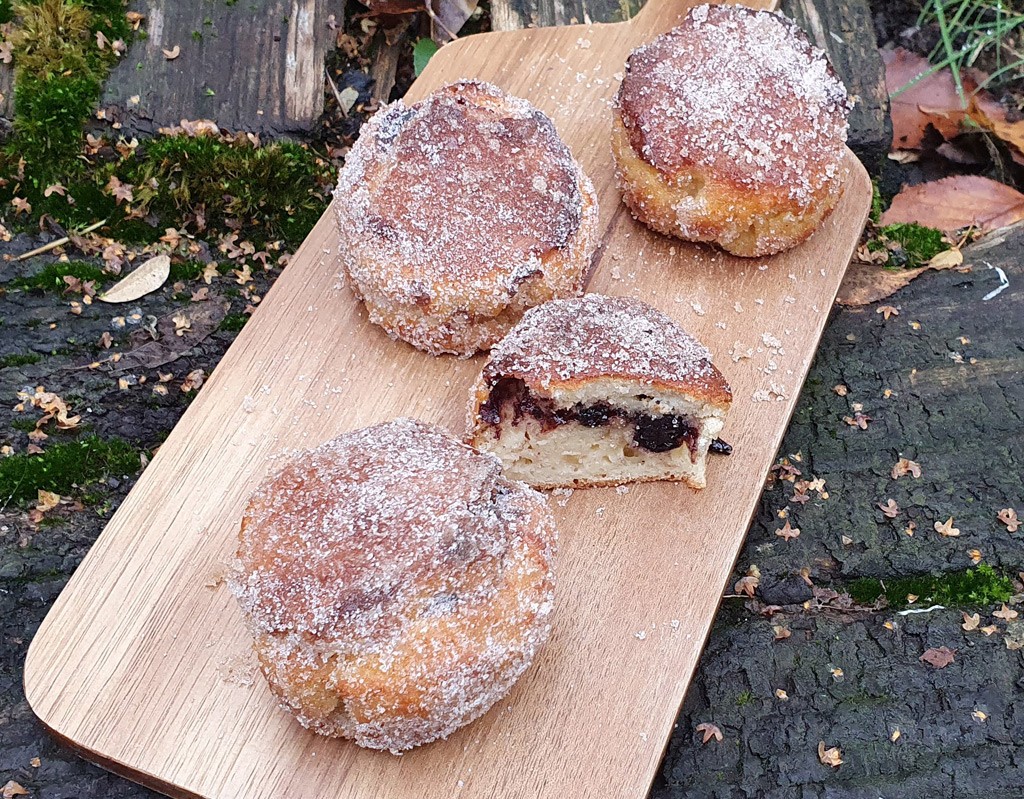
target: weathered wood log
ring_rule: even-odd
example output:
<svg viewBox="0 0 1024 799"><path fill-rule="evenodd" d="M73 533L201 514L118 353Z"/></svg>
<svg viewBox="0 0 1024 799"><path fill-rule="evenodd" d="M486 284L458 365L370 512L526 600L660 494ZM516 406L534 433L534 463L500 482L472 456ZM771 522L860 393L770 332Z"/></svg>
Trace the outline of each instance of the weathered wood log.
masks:
<svg viewBox="0 0 1024 799"><path fill-rule="evenodd" d="M884 78L884 66L879 55L870 8L868 0L781 0L781 10L799 24L816 44L824 50L850 92L859 99L850 117L849 145L873 175L878 173L891 144L892 128L889 113L889 101Z"/></svg>
<svg viewBox="0 0 1024 799"><path fill-rule="evenodd" d="M214 119L222 128L272 134L294 134L307 132L320 116L323 107L325 54L334 37L327 25L328 12L341 20L345 4L336 0L248 0L235 4L199 4L168 0L147 0L133 5L146 16L144 37L139 37L108 79L103 104L117 108L125 130L149 133L160 127L178 124L181 119ZM175 58L164 53L179 52Z"/></svg>
<svg viewBox="0 0 1024 799"><path fill-rule="evenodd" d="M642 0L562 0L492 0L490 10L493 30L512 30L530 27L544 27L579 23L602 22L614 22L632 18L644 4Z"/></svg>

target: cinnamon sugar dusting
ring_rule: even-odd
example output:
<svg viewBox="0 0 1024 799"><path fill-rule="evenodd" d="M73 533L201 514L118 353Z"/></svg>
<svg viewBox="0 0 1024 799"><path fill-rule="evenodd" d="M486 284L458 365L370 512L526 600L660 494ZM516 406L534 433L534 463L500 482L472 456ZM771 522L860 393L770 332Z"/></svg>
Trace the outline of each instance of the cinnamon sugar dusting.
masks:
<svg viewBox="0 0 1024 799"><path fill-rule="evenodd" d="M543 271L543 255L569 245L587 215L596 215L596 207L584 207L583 196L593 190L548 117L526 101L508 95L493 85L476 81L460 81L409 107L399 100L382 108L365 126L347 158L335 193L348 271L355 282L374 281L374 288L394 302L413 305L438 315L470 310L492 315L502 311L525 279Z"/></svg>
<svg viewBox="0 0 1024 799"><path fill-rule="evenodd" d="M498 459L463 446L441 430L406 418L343 435L294 459L253 493L244 517L232 588L247 618L265 674L276 694L304 725L324 734L354 738L361 745L398 751L444 736L483 713L509 690L548 635L553 593L554 525L545 500L530 488L504 479Z"/></svg>
<svg viewBox="0 0 1024 799"><path fill-rule="evenodd" d="M631 53L616 102L635 152L668 177L692 166L714 169L714 176L751 188L783 188L799 206L811 203L817 189L841 175L848 112L853 106L843 85L821 50L811 45L796 25L781 15L734 6L701 5L693 9L679 26Z"/></svg>
<svg viewBox="0 0 1024 799"><path fill-rule="evenodd" d="M492 349L490 360L485 368L485 376L517 377L534 387L548 388L559 382L608 377L674 385L705 396L712 402L728 401L731 396L727 383L712 363L709 350L662 312L635 298L587 294L582 297L553 301L528 311L518 325Z"/></svg>

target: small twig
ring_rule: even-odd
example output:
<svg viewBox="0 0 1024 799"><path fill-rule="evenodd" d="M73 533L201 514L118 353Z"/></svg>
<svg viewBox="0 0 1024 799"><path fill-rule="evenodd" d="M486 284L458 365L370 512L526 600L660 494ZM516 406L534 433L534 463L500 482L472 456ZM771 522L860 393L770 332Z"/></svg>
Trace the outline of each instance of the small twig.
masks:
<svg viewBox="0 0 1024 799"><path fill-rule="evenodd" d="M456 40L458 38L456 34L450 30L446 26L435 13L431 6L431 0L424 0L424 7L431 20L439 26L443 32L449 36L452 41Z"/></svg>
<svg viewBox="0 0 1024 799"><path fill-rule="evenodd" d="M70 241L70 236L65 236L50 242L47 244L20 255L16 260L21 261L50 251ZM84 235L97 229L107 223L106 218L83 229L74 235Z"/></svg>
<svg viewBox="0 0 1024 799"><path fill-rule="evenodd" d="M329 70L325 67L324 73L331 88L343 116L347 117L348 116L341 98L340 93L335 83L329 74Z"/></svg>

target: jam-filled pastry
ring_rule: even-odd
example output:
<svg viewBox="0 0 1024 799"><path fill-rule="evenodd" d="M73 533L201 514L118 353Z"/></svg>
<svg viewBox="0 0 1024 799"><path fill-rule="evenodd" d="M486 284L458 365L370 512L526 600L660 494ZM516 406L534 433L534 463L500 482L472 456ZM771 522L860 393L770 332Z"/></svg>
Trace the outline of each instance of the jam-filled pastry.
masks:
<svg viewBox="0 0 1024 799"><path fill-rule="evenodd" d="M445 736L483 714L510 690L548 636L557 530L544 497L523 484L505 479L498 459L465 446L440 429L406 418L349 433L290 459L278 473L264 481L250 499L241 526L236 566L230 582L254 640L254 650L271 690L304 727L325 735L348 738L361 746L400 752Z"/></svg>
<svg viewBox="0 0 1024 799"><path fill-rule="evenodd" d="M344 274L354 294L364 302L371 320L393 337L433 354L450 353L466 357L488 348L514 325L528 308L552 299L580 295L598 240L598 204L594 188L558 134L551 119L526 101L485 82L463 81L443 87L421 101L407 106L401 99L384 107L364 126L341 171L335 197Z"/></svg>
<svg viewBox="0 0 1024 799"><path fill-rule="evenodd" d="M837 205L848 170L846 160L847 114L853 105L843 84L820 49L813 46L794 22L777 14L731 5L699 5L690 11L679 26L632 52L613 108L612 147L624 201L637 219L657 231L693 241L713 242L735 255L752 257L776 253L806 240Z"/></svg>
<svg viewBox="0 0 1024 799"><path fill-rule="evenodd" d="M636 299L588 294L580 298L554 301L529 311L515 328L494 347L471 394L468 443L501 458L507 476L539 488L616 485L634 481L677 480L696 488L705 488L707 451L722 429L732 394L707 349L662 312Z"/></svg>

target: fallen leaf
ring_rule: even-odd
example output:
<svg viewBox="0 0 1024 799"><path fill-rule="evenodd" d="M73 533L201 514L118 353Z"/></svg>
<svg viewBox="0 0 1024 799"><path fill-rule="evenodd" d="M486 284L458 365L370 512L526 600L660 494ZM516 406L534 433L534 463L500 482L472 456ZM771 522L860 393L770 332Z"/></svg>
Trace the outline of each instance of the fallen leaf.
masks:
<svg viewBox="0 0 1024 799"><path fill-rule="evenodd" d="M120 303L133 301L160 288L168 279L170 272L170 258L166 255L159 255L149 259L119 281L107 291L98 296L99 300L109 303Z"/></svg>
<svg viewBox="0 0 1024 799"><path fill-rule="evenodd" d="M96 43L98 49L103 50L108 43L108 39L102 31L96 31L95 35Z"/></svg>
<svg viewBox="0 0 1024 799"><path fill-rule="evenodd" d="M889 93L893 128L892 150L920 149L924 146L929 124L945 139L954 138L960 131L967 114L949 69L939 70L909 86L911 82L933 68L926 58L901 48L880 51L885 65L885 81Z"/></svg>
<svg viewBox="0 0 1024 799"><path fill-rule="evenodd" d="M19 197L13 197L10 202L15 211L15 217L23 213L27 215L31 214L32 210L32 205L27 199Z"/></svg>
<svg viewBox="0 0 1024 799"><path fill-rule="evenodd" d="M109 179L106 187L115 198L116 204L124 202L129 203L133 200L133 192L134 186L131 184L123 183L117 176L112 175Z"/></svg>
<svg viewBox="0 0 1024 799"><path fill-rule="evenodd" d="M922 472L920 465L913 461L905 458L900 458L891 470L891 477L895 480L910 473L915 479L920 478Z"/></svg>
<svg viewBox="0 0 1024 799"><path fill-rule="evenodd" d="M145 15L136 11L127 11L125 15L126 19L131 25L134 30L138 30L141 24L145 19Z"/></svg>
<svg viewBox="0 0 1024 799"><path fill-rule="evenodd" d="M853 539L845 534L841 536L841 542L844 546L848 546L853 543Z"/></svg>
<svg viewBox="0 0 1024 799"><path fill-rule="evenodd" d="M949 517L944 523L935 522L933 526L935 531L944 537L958 537L960 534L960 530L953 526L953 517Z"/></svg>
<svg viewBox="0 0 1024 799"><path fill-rule="evenodd" d="M181 51L180 46L176 44L173 48L169 49L162 49L162 52L166 60L174 60L179 56Z"/></svg>
<svg viewBox="0 0 1024 799"><path fill-rule="evenodd" d="M61 500L61 496L59 494L41 489L37 489L37 498L36 509L41 512L44 513L58 506Z"/></svg>
<svg viewBox="0 0 1024 799"><path fill-rule="evenodd" d="M846 416L843 417L843 421L850 426L854 426L862 430L868 430L868 423L872 421L872 417L869 416L860 412L856 412L854 417Z"/></svg>
<svg viewBox="0 0 1024 799"><path fill-rule="evenodd" d="M111 369L114 374L160 368L176 360L214 332L226 314L228 306L226 302L211 301L197 304L189 307L190 328L179 337L176 333L173 318L177 313L169 313L158 319L155 328L158 334L158 340L149 340L119 358L111 358L117 365Z"/></svg>
<svg viewBox="0 0 1024 799"><path fill-rule="evenodd" d="M760 573L759 568L755 565L751 565L748 570L745 576L739 579L734 585L734 589L737 594L745 594L752 598L756 589L759 585Z"/></svg>
<svg viewBox="0 0 1024 799"><path fill-rule="evenodd" d="M963 262L963 255L961 250L957 248L952 248L939 252L928 261L928 265L932 268L937 270L953 268L960 266Z"/></svg>
<svg viewBox="0 0 1024 799"><path fill-rule="evenodd" d="M1016 511L1012 508L1006 508L1001 510L997 515L998 520L1007 527L1008 532L1014 533L1019 529L1020 525Z"/></svg>
<svg viewBox="0 0 1024 799"><path fill-rule="evenodd" d="M723 741L723 735L720 729L714 723L705 722L696 726L696 732L703 733L702 744L707 744L713 737L716 742Z"/></svg>
<svg viewBox="0 0 1024 799"><path fill-rule="evenodd" d="M205 381L206 375L204 369L196 369L189 373L183 381L180 387L182 393L188 393L201 387Z"/></svg>
<svg viewBox="0 0 1024 799"><path fill-rule="evenodd" d="M839 290L836 301L841 305L855 307L868 305L886 298L907 285L915 278L933 267L925 266L912 269L891 270L878 265L854 261L850 263Z"/></svg>
<svg viewBox="0 0 1024 799"><path fill-rule="evenodd" d="M906 600L908 604L915 604L920 595L909 593L906 596Z"/></svg>
<svg viewBox="0 0 1024 799"><path fill-rule="evenodd" d="M13 780L9 780L0 790L0 796L3 799L12 799L16 796L28 796L29 792L21 785Z"/></svg>
<svg viewBox="0 0 1024 799"><path fill-rule="evenodd" d="M957 175L908 187L894 197L890 207L882 214L880 225L915 222L950 234L959 229L974 226L984 233L1007 226L1024 219L1024 194L1004 184L983 176L971 175Z"/></svg>
<svg viewBox="0 0 1024 799"><path fill-rule="evenodd" d="M972 710L972 717L981 722L985 722L989 716L985 712L978 709Z"/></svg>
<svg viewBox="0 0 1024 799"><path fill-rule="evenodd" d="M781 689L776 689L775 693L776 697L782 701L788 701L788 694L785 690Z"/></svg>
<svg viewBox="0 0 1024 799"><path fill-rule="evenodd" d="M824 765L830 766L837 769L843 762L841 755L841 749L837 747L826 748L825 741L820 741L817 749L819 761Z"/></svg>
<svg viewBox="0 0 1024 799"><path fill-rule="evenodd" d="M353 87L346 87L337 94L336 98L343 115L347 117L357 101L359 97L359 91Z"/></svg>
<svg viewBox="0 0 1024 799"><path fill-rule="evenodd" d="M48 185L44 190L44 197L49 197L54 194L57 194L61 196L66 196L66 187L58 182Z"/></svg>
<svg viewBox="0 0 1024 799"><path fill-rule="evenodd" d="M986 635L986 636L990 636L995 633L1000 629L994 625L987 625L978 629Z"/></svg>
<svg viewBox="0 0 1024 799"><path fill-rule="evenodd" d="M935 648L929 648L920 656L920 660L927 663L937 669L944 668L954 661L954 657L956 650L952 650L945 646Z"/></svg>
<svg viewBox="0 0 1024 799"><path fill-rule="evenodd" d="M792 633L790 629L782 625L774 625L772 629L773 629L774 638L776 641L785 640L791 637Z"/></svg>
<svg viewBox="0 0 1024 799"><path fill-rule="evenodd" d="M885 321L887 321L890 317L899 315L899 310L892 306L888 305L884 305L876 308L876 314L882 314Z"/></svg>
<svg viewBox="0 0 1024 799"><path fill-rule="evenodd" d="M848 387L843 384L838 384L833 387L833 391L840 396L846 396L848 393Z"/></svg>
<svg viewBox="0 0 1024 799"><path fill-rule="evenodd" d="M41 765L41 761L39 757L32 757L29 762L32 768L39 768Z"/></svg>
<svg viewBox="0 0 1024 799"><path fill-rule="evenodd" d="M776 536L780 537L787 541L797 538L800 534L800 528L792 528L790 521L787 519L785 524L782 528L775 531Z"/></svg>
<svg viewBox="0 0 1024 799"><path fill-rule="evenodd" d="M890 735L890 741L895 743L901 736L902 734L899 727L895 727Z"/></svg>
<svg viewBox="0 0 1024 799"><path fill-rule="evenodd" d="M6 40L0 43L0 63L9 64L13 61L13 46L10 41Z"/></svg>
<svg viewBox="0 0 1024 799"><path fill-rule="evenodd" d="M1018 612L1010 608L1003 602L1001 610L996 611L992 614L994 617L1002 619L1006 621L1010 621L1017 618L1019 614Z"/></svg>
<svg viewBox="0 0 1024 799"><path fill-rule="evenodd" d="M969 558L976 566L983 558L983 553L978 549L972 549L968 551Z"/></svg>
<svg viewBox="0 0 1024 799"><path fill-rule="evenodd" d="M975 70L969 70L963 77L964 88L969 94L968 114L974 122L1008 144L1015 161L1021 163L1021 156L1024 152L1024 121L1020 120L1011 121L1008 109L987 91L978 91L978 86L988 77Z"/></svg>
<svg viewBox="0 0 1024 799"><path fill-rule="evenodd" d="M961 611L964 621L961 627L966 631L972 631L978 629L980 622L980 614L976 613L968 615L968 613Z"/></svg>
<svg viewBox="0 0 1024 799"><path fill-rule="evenodd" d="M191 293L191 302L201 302L209 299L209 286L204 286Z"/></svg>
<svg viewBox="0 0 1024 799"><path fill-rule="evenodd" d="M191 327L191 320L187 315L182 312L180 312L171 317L175 327L175 334L180 337L184 335Z"/></svg>
<svg viewBox="0 0 1024 799"><path fill-rule="evenodd" d="M899 513L900 509L898 505L891 497L886 503L878 503L877 507L882 510L884 516L891 519L896 517Z"/></svg>

